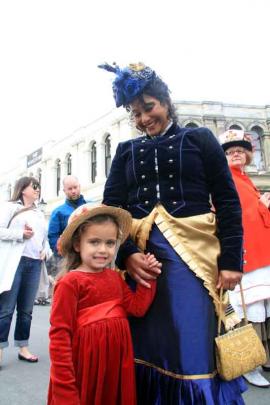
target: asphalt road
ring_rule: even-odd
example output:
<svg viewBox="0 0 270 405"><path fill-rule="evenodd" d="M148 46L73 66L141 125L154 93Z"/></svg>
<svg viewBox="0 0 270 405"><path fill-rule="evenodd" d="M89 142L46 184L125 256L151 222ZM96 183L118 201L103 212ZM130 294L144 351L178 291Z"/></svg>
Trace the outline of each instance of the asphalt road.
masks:
<svg viewBox="0 0 270 405"><path fill-rule="evenodd" d="M17 354L18 350L12 346L13 326L10 335L10 347L4 351L4 356L0 373L0 405L45 405L46 401L49 373L48 343L49 311L49 307L35 306L34 309L30 348L33 353L39 356L39 362L31 364L17 360ZM249 390L243 395L246 405L270 405L270 388L258 388L249 385ZM270 380L270 373L264 373L265 377Z"/></svg>

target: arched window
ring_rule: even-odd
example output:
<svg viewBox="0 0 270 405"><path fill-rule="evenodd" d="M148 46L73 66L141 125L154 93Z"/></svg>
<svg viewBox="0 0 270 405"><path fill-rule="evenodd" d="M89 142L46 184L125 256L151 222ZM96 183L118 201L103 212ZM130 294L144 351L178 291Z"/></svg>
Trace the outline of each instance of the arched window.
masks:
<svg viewBox="0 0 270 405"><path fill-rule="evenodd" d="M230 129L241 130L244 129L239 126L240 125L235 124L233 125L232 125L228 128Z"/></svg>
<svg viewBox="0 0 270 405"><path fill-rule="evenodd" d="M188 128L198 128L199 127L196 123L192 122L190 122L186 124L185 127Z"/></svg>
<svg viewBox="0 0 270 405"><path fill-rule="evenodd" d="M42 177L42 170L39 168L37 171L37 178L40 185L41 185Z"/></svg>
<svg viewBox="0 0 270 405"><path fill-rule="evenodd" d="M72 171L72 157L70 153L67 155L67 175L71 175Z"/></svg>
<svg viewBox="0 0 270 405"><path fill-rule="evenodd" d="M97 154L96 147L96 143L95 141L92 145L91 152L91 179L92 183L95 183L97 172Z"/></svg>
<svg viewBox="0 0 270 405"><path fill-rule="evenodd" d="M105 174L107 178L111 167L111 137L112 136L108 135L105 140Z"/></svg>
<svg viewBox="0 0 270 405"><path fill-rule="evenodd" d="M11 184L8 184L7 191L8 196L7 194L7 200L10 200L12 195L12 188Z"/></svg>
<svg viewBox="0 0 270 405"><path fill-rule="evenodd" d="M262 128L258 126L254 126L249 133L250 134L252 138L253 150L253 162L258 170L263 170L264 168L264 164L263 155L262 151L261 138L263 134L263 130Z"/></svg>
<svg viewBox="0 0 270 405"><path fill-rule="evenodd" d="M56 162L56 195L59 196L60 190L60 189L61 183L60 185L61 179L61 162L59 158Z"/></svg>

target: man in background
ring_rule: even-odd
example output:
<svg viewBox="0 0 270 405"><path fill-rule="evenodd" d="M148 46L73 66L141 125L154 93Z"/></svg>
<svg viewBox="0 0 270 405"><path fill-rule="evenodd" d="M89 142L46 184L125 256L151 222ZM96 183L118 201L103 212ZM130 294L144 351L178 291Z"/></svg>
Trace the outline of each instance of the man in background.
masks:
<svg viewBox="0 0 270 405"><path fill-rule="evenodd" d="M68 175L63 180L63 190L66 196L65 203L55 208L52 212L49 223L48 236L50 247L53 252L53 256L51 258L49 266L48 273L55 277L58 271L61 258L57 251L57 241L60 236L63 232L67 225L69 217L74 210L78 207L86 203L85 199L81 193L81 189L80 184L76 176Z"/></svg>

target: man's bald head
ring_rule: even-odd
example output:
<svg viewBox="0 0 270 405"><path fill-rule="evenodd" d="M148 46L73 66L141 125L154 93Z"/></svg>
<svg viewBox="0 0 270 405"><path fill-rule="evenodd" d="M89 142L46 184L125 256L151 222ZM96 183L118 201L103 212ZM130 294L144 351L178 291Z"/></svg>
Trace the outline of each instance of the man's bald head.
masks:
<svg viewBox="0 0 270 405"><path fill-rule="evenodd" d="M80 196L81 192L80 188L80 184L77 177L76 176L68 175L63 180L63 190L66 196L69 200L77 200Z"/></svg>

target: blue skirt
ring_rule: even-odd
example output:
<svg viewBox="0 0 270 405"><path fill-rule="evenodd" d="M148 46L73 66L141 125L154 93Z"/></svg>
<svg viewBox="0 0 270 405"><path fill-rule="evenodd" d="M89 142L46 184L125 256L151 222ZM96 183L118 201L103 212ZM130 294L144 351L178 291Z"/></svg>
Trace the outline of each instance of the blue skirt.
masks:
<svg viewBox="0 0 270 405"><path fill-rule="evenodd" d="M217 333L217 320L212 300L202 282L181 259L169 244L157 227L154 224L147 247L147 251L153 253L162 264L162 274L158 277L157 286L157 292L154 302L144 318L131 318L130 323L134 347L136 366L138 404L145 405L196 405L200 404L215 405L240 405L245 404L240 394L247 389L242 377L229 382L222 381L216 373L215 358L215 343L214 339Z"/></svg>

